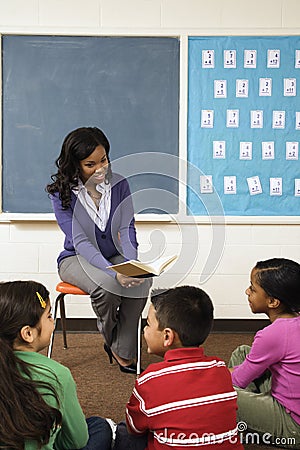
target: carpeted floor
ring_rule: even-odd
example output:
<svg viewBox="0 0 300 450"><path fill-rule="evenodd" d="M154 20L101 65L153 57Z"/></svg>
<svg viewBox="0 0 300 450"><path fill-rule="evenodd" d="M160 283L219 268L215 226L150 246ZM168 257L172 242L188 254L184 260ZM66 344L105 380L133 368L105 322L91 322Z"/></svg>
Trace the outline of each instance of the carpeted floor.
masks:
<svg viewBox="0 0 300 450"><path fill-rule="evenodd" d="M131 394L132 389L134 385L135 376L121 373L116 363L110 365L106 354L103 349L103 341L101 335L97 333L87 334L68 334L68 350L63 350L62 337L61 333L56 333L53 350L52 357L66 366L69 367L77 384L78 397L84 412L86 416L97 415L104 417L109 417L118 422L124 419L125 405ZM204 346L206 355L215 355L223 359L227 362L233 350L240 344L251 344L253 338L253 334L221 334L213 333L208 338ZM148 355L146 349L145 342L143 342L142 357L142 366L144 367L153 362L160 360L160 358L153 355ZM244 449L270 450L271 447L252 444L247 444Z"/></svg>

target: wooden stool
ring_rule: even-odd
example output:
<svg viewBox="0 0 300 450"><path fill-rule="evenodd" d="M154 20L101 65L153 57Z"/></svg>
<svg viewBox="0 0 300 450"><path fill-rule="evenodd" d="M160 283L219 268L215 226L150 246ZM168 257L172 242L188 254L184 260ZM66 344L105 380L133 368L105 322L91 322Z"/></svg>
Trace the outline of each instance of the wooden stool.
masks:
<svg viewBox="0 0 300 450"><path fill-rule="evenodd" d="M56 291L59 293L55 301L53 317L55 323L55 327L51 337L47 355L50 359L51 358L54 339L55 332L56 330L57 312L58 302L60 306L61 328L62 326L63 337L64 349L67 349L66 323L65 305L64 301L65 295L89 295L88 293L82 290L76 286L65 282L59 282L56 287ZM140 316L138 324L137 337L137 375L140 375L141 369L141 324L142 316Z"/></svg>

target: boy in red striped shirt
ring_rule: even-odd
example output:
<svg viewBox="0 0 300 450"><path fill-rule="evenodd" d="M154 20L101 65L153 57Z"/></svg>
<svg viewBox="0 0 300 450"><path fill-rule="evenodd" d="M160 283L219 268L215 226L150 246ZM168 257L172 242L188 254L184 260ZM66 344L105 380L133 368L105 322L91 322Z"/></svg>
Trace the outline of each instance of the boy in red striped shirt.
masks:
<svg viewBox="0 0 300 450"><path fill-rule="evenodd" d="M145 438L135 439L130 436L127 442L119 436L116 443L117 450L122 449L122 439L125 448L153 450L199 448L242 449L236 421L237 397L231 381L231 376L224 362L218 358L206 356L201 346L211 330L213 321L213 305L208 295L200 288L189 286L184 286L164 291L153 291L144 335L148 346L148 352L165 358L162 362L151 364L137 380L126 410L126 420L128 433Z"/></svg>

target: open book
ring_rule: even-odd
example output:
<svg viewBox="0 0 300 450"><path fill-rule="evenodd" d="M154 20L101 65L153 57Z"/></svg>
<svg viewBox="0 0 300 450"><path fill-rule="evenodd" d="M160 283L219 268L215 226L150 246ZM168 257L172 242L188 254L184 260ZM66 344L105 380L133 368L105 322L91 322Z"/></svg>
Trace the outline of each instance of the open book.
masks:
<svg viewBox="0 0 300 450"><path fill-rule="evenodd" d="M158 276L178 257L175 255L172 256L164 257L158 259L153 262L149 263L144 263L136 260L132 260L128 261L118 264L106 267L120 274L132 277L147 277Z"/></svg>

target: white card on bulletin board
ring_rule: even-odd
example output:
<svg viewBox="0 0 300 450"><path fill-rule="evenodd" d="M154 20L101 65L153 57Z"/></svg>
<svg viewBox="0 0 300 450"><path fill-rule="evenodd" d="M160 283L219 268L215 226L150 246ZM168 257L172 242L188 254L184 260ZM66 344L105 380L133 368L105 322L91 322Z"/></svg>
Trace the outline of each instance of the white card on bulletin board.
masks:
<svg viewBox="0 0 300 450"><path fill-rule="evenodd" d="M286 142L286 160L298 160L299 150L299 142Z"/></svg>
<svg viewBox="0 0 300 450"><path fill-rule="evenodd" d="M203 194L209 194L214 192L213 189L212 175L201 175L200 178L200 193Z"/></svg>
<svg viewBox="0 0 300 450"><path fill-rule="evenodd" d="M272 116L272 128L275 129L284 129L285 127L285 118L286 116L285 111L280 111L274 110Z"/></svg>
<svg viewBox="0 0 300 450"><path fill-rule="evenodd" d="M263 128L263 111L261 110L252 110L251 113L251 128Z"/></svg>
<svg viewBox="0 0 300 450"><path fill-rule="evenodd" d="M273 196L281 196L282 194L282 178L278 177L280 178L270 178L270 195Z"/></svg>
<svg viewBox="0 0 300 450"><path fill-rule="evenodd" d="M226 145L225 141L214 141L213 144L213 158L216 159L225 159L226 155Z"/></svg>
<svg viewBox="0 0 300 450"><path fill-rule="evenodd" d="M224 194L235 194L237 193L236 176L224 176Z"/></svg>
<svg viewBox="0 0 300 450"><path fill-rule="evenodd" d="M204 128L213 128L214 124L214 111L210 110L202 110L201 115L201 127Z"/></svg>
<svg viewBox="0 0 300 450"><path fill-rule="evenodd" d="M247 178L248 187L250 195L254 195L261 194L262 192L262 188L260 180L258 176L253 176L255 177L251 177Z"/></svg>
<svg viewBox="0 0 300 450"><path fill-rule="evenodd" d="M259 81L259 96L271 96L272 94L272 79L270 78L260 78Z"/></svg>
<svg viewBox="0 0 300 450"><path fill-rule="evenodd" d="M252 160L252 142L240 142L240 154L239 159L242 160Z"/></svg>
<svg viewBox="0 0 300 450"><path fill-rule="evenodd" d="M244 50L244 68L256 68L257 60L257 51L255 50Z"/></svg>
<svg viewBox="0 0 300 450"><path fill-rule="evenodd" d="M275 157L275 150L274 141L271 141L267 142L262 142L262 159L265 160L273 160Z"/></svg>
<svg viewBox="0 0 300 450"><path fill-rule="evenodd" d="M267 55L267 67L270 68L279 68L280 66L280 50L276 49L278 50L269 49Z"/></svg>
<svg viewBox="0 0 300 450"><path fill-rule="evenodd" d="M237 79L236 82L236 97L241 98L246 98L248 97L249 87L249 80L245 79Z"/></svg>
<svg viewBox="0 0 300 450"><path fill-rule="evenodd" d="M205 68L212 68L212 70L215 66L214 61L214 50L203 50L202 53L202 67Z"/></svg>
<svg viewBox="0 0 300 450"><path fill-rule="evenodd" d="M295 195L296 197L300 197L300 179L295 179Z"/></svg>
<svg viewBox="0 0 300 450"><path fill-rule="evenodd" d="M236 50L224 50L224 68L236 68Z"/></svg>
<svg viewBox="0 0 300 450"><path fill-rule="evenodd" d="M217 98L226 98L227 96L227 81L225 80L214 80L214 97Z"/></svg>

